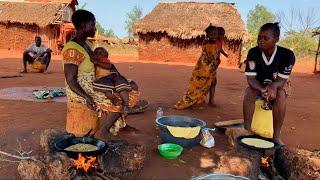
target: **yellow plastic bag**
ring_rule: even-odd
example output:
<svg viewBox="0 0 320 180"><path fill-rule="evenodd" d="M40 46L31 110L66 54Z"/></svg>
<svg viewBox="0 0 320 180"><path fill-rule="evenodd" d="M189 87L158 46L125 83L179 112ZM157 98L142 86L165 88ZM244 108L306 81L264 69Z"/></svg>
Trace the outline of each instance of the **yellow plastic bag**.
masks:
<svg viewBox="0 0 320 180"><path fill-rule="evenodd" d="M262 109L263 100L259 99L260 100L256 100L255 106L255 110L252 121L251 128L254 133L263 137L268 138L273 138L273 117L272 110L266 110Z"/></svg>
<svg viewBox="0 0 320 180"><path fill-rule="evenodd" d="M40 61L41 60L36 59L38 60L35 60L31 65L31 69L32 67L31 72L40 73L44 72L45 68L45 64L44 66Z"/></svg>

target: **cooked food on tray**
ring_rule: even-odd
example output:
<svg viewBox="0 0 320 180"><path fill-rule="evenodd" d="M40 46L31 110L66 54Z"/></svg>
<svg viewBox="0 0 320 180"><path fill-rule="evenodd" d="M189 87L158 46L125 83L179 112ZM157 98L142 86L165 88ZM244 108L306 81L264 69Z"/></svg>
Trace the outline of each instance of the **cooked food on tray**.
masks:
<svg viewBox="0 0 320 180"><path fill-rule="evenodd" d="M68 147L64 149L67 151L80 152L86 152L97 151L98 149L98 147L94 145L82 143L77 143L79 144L75 144Z"/></svg>
<svg viewBox="0 0 320 180"><path fill-rule="evenodd" d="M257 138L245 138L241 139L241 142L247 145L252 146L257 148L261 148L265 149L269 148L273 148L275 145L274 143L269 141Z"/></svg>

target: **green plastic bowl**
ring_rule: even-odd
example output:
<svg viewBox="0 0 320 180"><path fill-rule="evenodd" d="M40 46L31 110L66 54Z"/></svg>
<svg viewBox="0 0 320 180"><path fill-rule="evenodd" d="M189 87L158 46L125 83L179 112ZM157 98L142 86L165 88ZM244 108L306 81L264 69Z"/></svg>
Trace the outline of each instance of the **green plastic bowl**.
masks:
<svg viewBox="0 0 320 180"><path fill-rule="evenodd" d="M178 156L182 153L183 149L183 147L179 145L171 143L167 143L159 145L158 144L158 148L160 155L166 159L177 159Z"/></svg>

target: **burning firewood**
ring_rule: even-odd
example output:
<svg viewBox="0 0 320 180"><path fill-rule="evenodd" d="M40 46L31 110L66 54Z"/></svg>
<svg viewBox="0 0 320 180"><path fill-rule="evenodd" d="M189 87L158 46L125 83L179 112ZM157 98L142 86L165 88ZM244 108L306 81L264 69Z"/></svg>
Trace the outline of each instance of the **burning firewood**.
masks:
<svg viewBox="0 0 320 180"><path fill-rule="evenodd" d="M57 130L45 130L40 136L40 140L41 150L40 155L30 158L24 157L19 164L18 171L22 179L47 179L51 180L62 179L70 179L75 180L79 179L98 180L116 180L118 179L112 176L121 177L127 173L133 173L142 168L146 154L146 150L145 147L137 144L132 144L124 141L108 142L108 150L104 153L93 156L86 157L85 155L79 154L78 158L76 159L69 158L66 153L57 151L53 145L62 138L70 137L70 134Z"/></svg>

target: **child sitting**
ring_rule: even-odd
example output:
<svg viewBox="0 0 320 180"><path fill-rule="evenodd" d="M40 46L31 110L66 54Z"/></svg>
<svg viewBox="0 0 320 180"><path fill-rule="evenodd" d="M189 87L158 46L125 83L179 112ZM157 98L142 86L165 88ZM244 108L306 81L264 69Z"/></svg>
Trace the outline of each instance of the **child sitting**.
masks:
<svg viewBox="0 0 320 180"><path fill-rule="evenodd" d="M130 110L131 112L131 107L129 107L129 92L133 90L138 90L138 87L135 82L131 81L130 82L124 77L120 74L116 67L112 64L108 58L108 54L107 50L102 47L99 47L94 50L94 53L97 59L92 61L95 65L96 71L96 79L98 79L93 82L93 89L96 91L105 93L106 97L107 97L112 100L114 104L119 103L117 102L116 101L116 96L115 98L114 93L119 93L120 96L123 102L124 109L124 113L127 114Z"/></svg>

